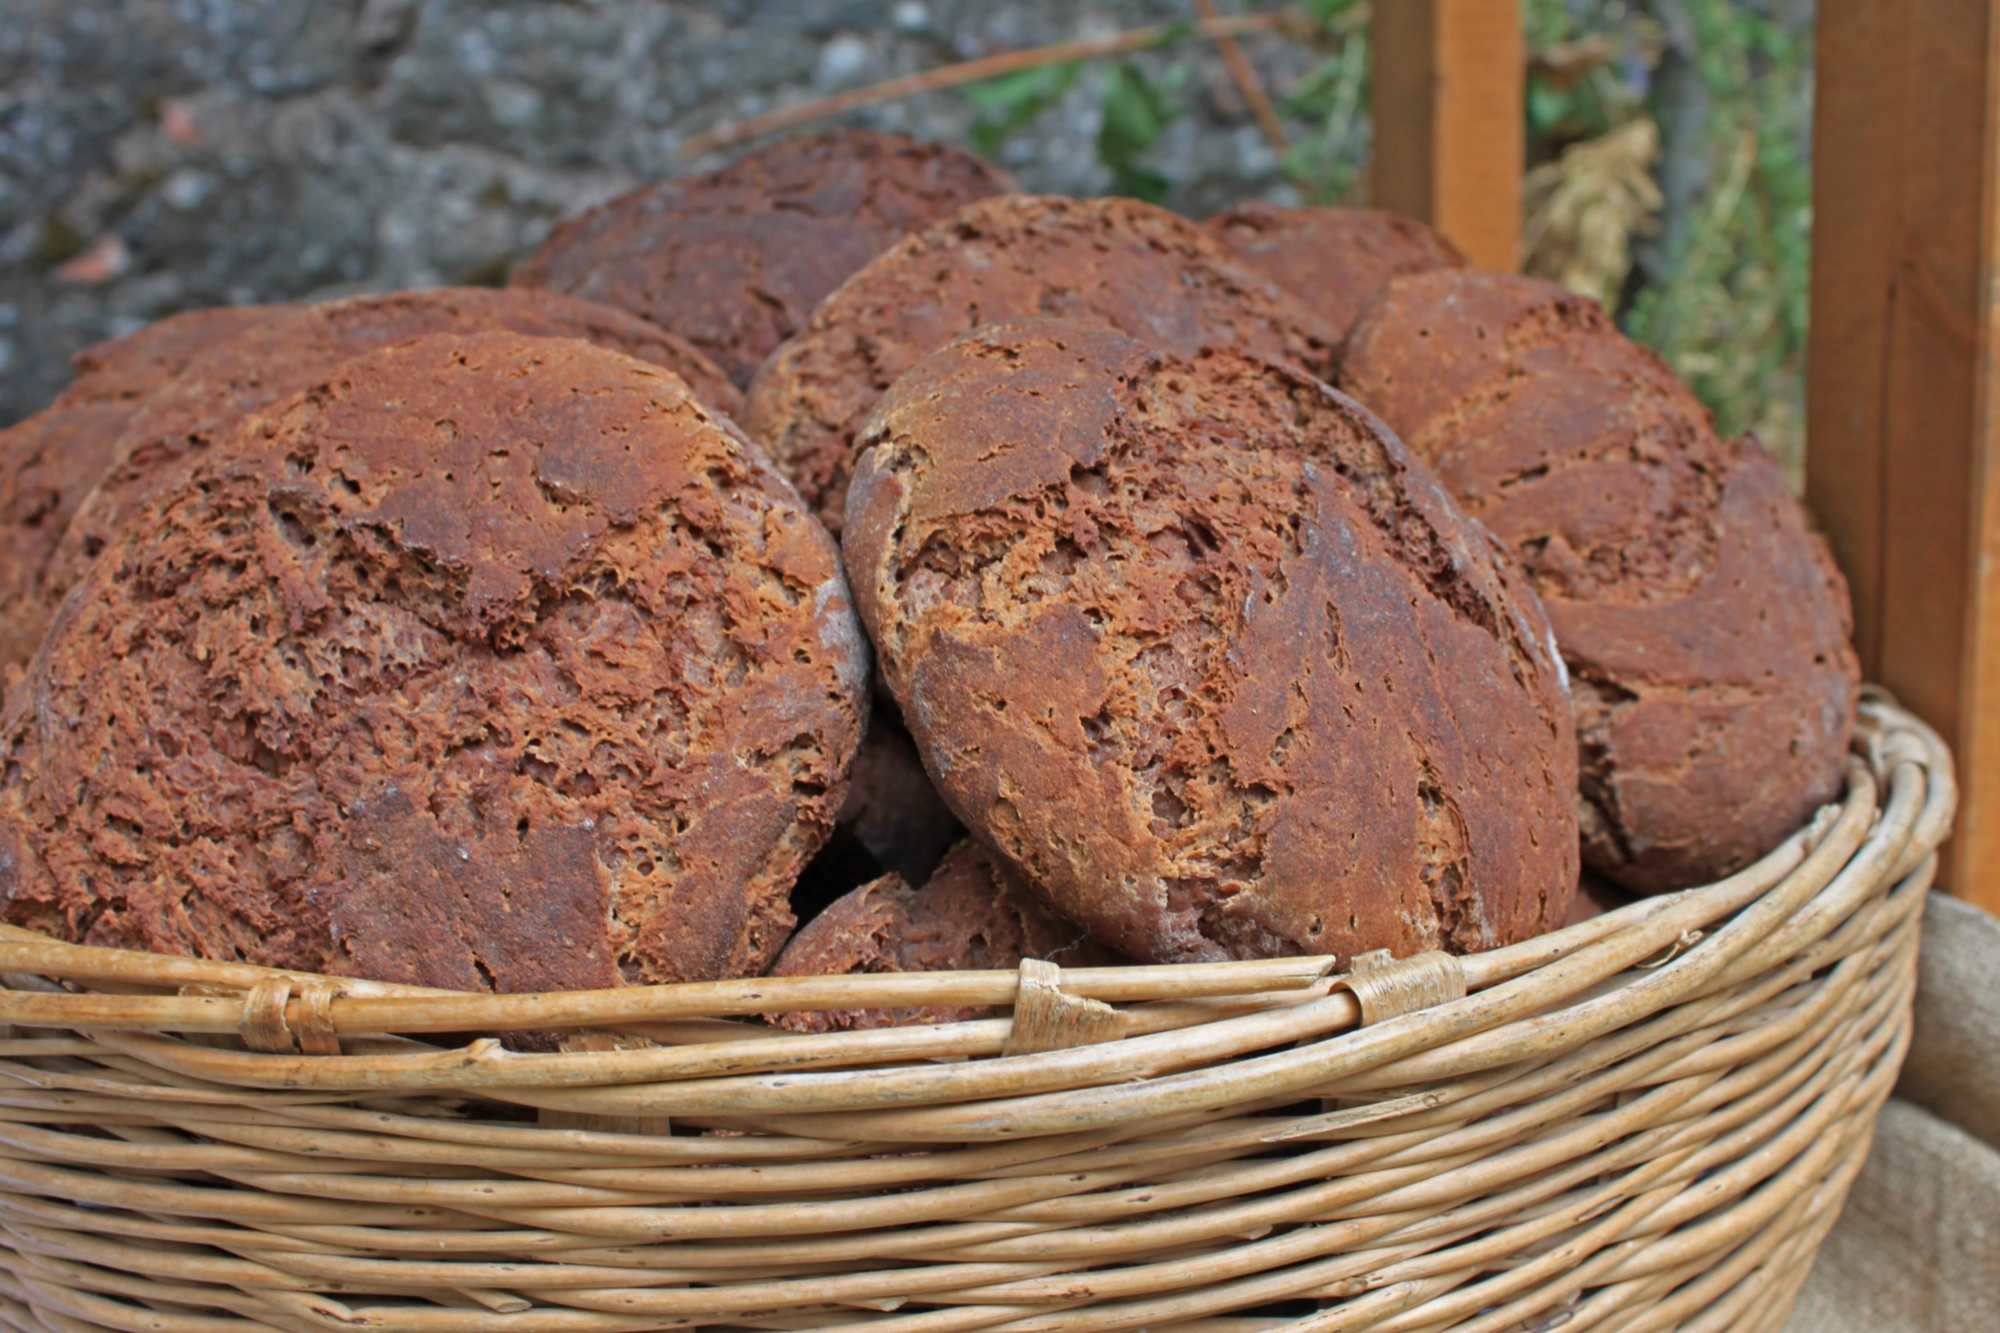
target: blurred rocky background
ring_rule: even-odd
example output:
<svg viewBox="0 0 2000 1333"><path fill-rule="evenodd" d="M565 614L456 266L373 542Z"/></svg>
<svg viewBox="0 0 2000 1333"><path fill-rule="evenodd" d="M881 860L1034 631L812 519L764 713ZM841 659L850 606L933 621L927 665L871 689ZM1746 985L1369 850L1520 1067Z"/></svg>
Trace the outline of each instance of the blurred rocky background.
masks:
<svg viewBox="0 0 2000 1333"><path fill-rule="evenodd" d="M726 158L700 141L774 109L1006 52L1150 29L1137 48L877 104L848 120L976 146L1040 192L1141 194L1197 216L1241 197L1365 201L1368 156L1366 6L1361 0L1218 0L1223 16L1262 15L1272 30L1245 34L1241 47L1276 108L1281 135L1261 124L1213 45L1191 30L1188 0L499 0L0 0L0 424L36 409L66 382L73 350L182 308L444 283L494 283L560 219L648 178L709 168ZM1664 350L1734 431L1752 427L1796 457L1808 226L1811 0L1526 0L1530 42L1528 267L1605 298L1632 332Z"/></svg>

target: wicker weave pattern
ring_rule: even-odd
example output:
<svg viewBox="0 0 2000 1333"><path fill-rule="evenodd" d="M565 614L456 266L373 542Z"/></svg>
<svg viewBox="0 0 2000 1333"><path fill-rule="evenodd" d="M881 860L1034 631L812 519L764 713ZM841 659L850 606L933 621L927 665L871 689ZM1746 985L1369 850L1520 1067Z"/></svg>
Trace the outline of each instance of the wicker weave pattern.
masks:
<svg viewBox="0 0 2000 1333"><path fill-rule="evenodd" d="M247 1329L595 1333L662 1328L867 1326L882 1333L1309 1330L1778 1330L1857 1169L1904 1052L1920 907L1954 803L1949 757L1935 736L1884 700L1870 699L1846 798L1762 862L1717 885L1644 903L1513 948L1445 963L1411 959L1337 978L1316 958L1200 967L769 980L553 996L466 996L67 946L15 931L0 940L0 1179L0 1322L22 1330L232 1333ZM1003 1017L945 1026L797 1038L746 1016L790 1009L997 1004ZM567 1033L562 1052L526 1053L438 1034L520 1030Z"/></svg>

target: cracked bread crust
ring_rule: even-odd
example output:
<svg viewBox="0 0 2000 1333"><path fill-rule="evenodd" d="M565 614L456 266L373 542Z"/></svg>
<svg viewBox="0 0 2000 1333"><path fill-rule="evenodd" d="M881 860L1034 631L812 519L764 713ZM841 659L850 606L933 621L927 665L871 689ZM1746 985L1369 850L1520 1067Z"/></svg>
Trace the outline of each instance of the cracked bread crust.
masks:
<svg viewBox="0 0 2000 1333"><path fill-rule="evenodd" d="M1847 586L1775 463L1752 440L1718 440L1705 410L1656 355L1625 340L1599 306L1545 281L1467 270L1397 280L1369 310L1351 338L1341 383L1396 428L1469 510L1511 548L1544 601L1572 676L1581 758L1581 818L1586 866L1633 891L1658 892L1714 881L1763 855L1840 792L1859 681Z"/></svg>
<svg viewBox="0 0 2000 1333"><path fill-rule="evenodd" d="M789 885L830 829L866 709L868 658L830 540L767 461L668 372L573 339L438 334L358 358L247 426L124 528L61 609L44 649L0 718L0 897L6 920L84 942L464 989L539 990L761 974L790 934Z"/></svg>
<svg viewBox="0 0 2000 1333"><path fill-rule="evenodd" d="M1008 174L955 147L870 131L850 130L781 141L706 175L662 181L624 195L562 225L512 276L514 286L570 292L634 312L689 339L721 365L738 385L746 385L773 349L804 326L818 303L844 279L907 233L927 227L968 202L1016 189Z"/></svg>
<svg viewBox="0 0 2000 1333"><path fill-rule="evenodd" d="M740 408L740 394L703 355L680 339L623 311L557 294L472 288L437 288L360 296L300 309L248 336L220 343L192 361L130 418L64 533L39 590L51 607L62 598L127 519L154 497L181 486L212 442L226 437L243 419L311 386L343 361L429 334L494 330L541 337L574 337L676 372L709 409L733 416Z"/></svg>
<svg viewBox="0 0 2000 1333"><path fill-rule="evenodd" d="M1060 919L984 848L968 837L954 844L922 888L913 890L893 872L851 891L798 931L770 972L774 976L844 975L893 972L1015 969L1025 957L1080 967L1109 966L1119 961L1075 924ZM987 1006L923 1006L877 1010L811 1011L783 1015L776 1022L789 1030L811 1033L925 1023L960 1022L987 1016Z"/></svg>
<svg viewBox="0 0 2000 1333"><path fill-rule="evenodd" d="M978 326L1043 315L1097 320L1165 351L1188 356L1206 346L1226 347L1290 362L1321 376L1330 375L1336 336L1321 321L1191 222L1139 201L1016 195L977 203L927 231L907 238L849 279L817 310L809 327L772 356L750 387L745 423L836 534L840 529L862 421L894 379L951 339Z"/></svg>
<svg viewBox="0 0 2000 1333"><path fill-rule="evenodd" d="M40 593L45 573L78 506L110 465L121 430L148 399L206 349L291 312L289 306L244 306L191 311L169 316L131 334L83 349L73 360L77 378L46 409L0 432L0 667L24 664L39 646L51 609Z"/></svg>
<svg viewBox="0 0 2000 1333"><path fill-rule="evenodd" d="M1439 269L1465 267L1466 257L1441 233L1412 218L1384 210L1354 208L1284 207L1262 201L1249 201L1204 220L1202 227L1315 313L1344 340L1365 306L1392 278Z"/></svg>
<svg viewBox="0 0 2000 1333"><path fill-rule="evenodd" d="M1577 877L1572 718L1546 618L1492 541L1365 410L1300 371L1229 351L1171 358L1101 326L1030 320L965 336L902 377L870 419L849 505L843 553L885 676L950 806L1052 903L1109 947L1146 962L1495 947L1560 923Z"/></svg>

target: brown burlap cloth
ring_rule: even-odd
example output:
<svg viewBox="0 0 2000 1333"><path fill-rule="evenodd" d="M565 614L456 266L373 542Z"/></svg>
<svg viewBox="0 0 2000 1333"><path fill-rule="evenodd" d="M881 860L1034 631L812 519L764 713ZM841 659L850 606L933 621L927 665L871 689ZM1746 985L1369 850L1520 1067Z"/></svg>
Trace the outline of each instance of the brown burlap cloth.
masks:
<svg viewBox="0 0 2000 1333"><path fill-rule="evenodd" d="M1872 1150L1838 1223L1824 1244L1788 1325L1787 1333L2000 1333L2000 919L1935 892L1926 907L1912 1049L1895 1094L1878 1122Z"/></svg>

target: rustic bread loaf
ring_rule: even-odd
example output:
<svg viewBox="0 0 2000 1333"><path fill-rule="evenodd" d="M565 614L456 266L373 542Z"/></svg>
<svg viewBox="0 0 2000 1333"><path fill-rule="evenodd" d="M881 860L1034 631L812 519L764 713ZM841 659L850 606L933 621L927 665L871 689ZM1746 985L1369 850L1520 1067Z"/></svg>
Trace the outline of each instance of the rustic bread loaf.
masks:
<svg viewBox="0 0 2000 1333"><path fill-rule="evenodd" d="M1465 270L1397 279L1369 310L1351 337L1341 383L1382 416L1516 555L1546 606L1571 675L1577 712L1585 865L1628 888L1648 893L1707 882L1740 868L1777 844L1840 791L1858 686L1846 585L1775 464L1753 441L1719 441L1704 410L1656 356L1624 339L1596 303L1530 278Z"/></svg>
<svg viewBox="0 0 2000 1333"><path fill-rule="evenodd" d="M39 645L49 615L40 593L44 573L76 508L108 467L122 428L143 403L205 349L289 312L290 306L246 306L194 311L169 316L132 334L88 347L74 357L77 378L47 409L0 432L0 668L25 663Z"/></svg>
<svg viewBox="0 0 2000 1333"><path fill-rule="evenodd" d="M775 347L803 327L817 304L845 278L907 233L930 225L968 202L1016 188L1007 174L956 148L889 134L849 130L818 136L783 140L707 175L663 181L624 195L563 225L513 274L514 285L575 293L627 309L690 339L743 386Z"/></svg>
<svg viewBox="0 0 2000 1333"><path fill-rule="evenodd" d="M880 871L896 873L907 882L922 883L934 872L945 853L963 834L963 829L934 787L908 731L887 705L878 705L872 713L858 754L851 770L847 798L837 817L837 827L851 834Z"/></svg>
<svg viewBox="0 0 2000 1333"><path fill-rule="evenodd" d="M304 308L247 336L220 343L193 360L131 417L91 492L79 504L44 576L40 595L49 604L59 601L124 522L156 495L181 486L211 441L226 437L244 417L308 388L342 362L377 349L439 332L509 331L530 336L579 338L674 371L709 409L733 416L741 410L740 394L705 357L684 341L636 317L603 305L552 293L471 288L438 288L357 297Z"/></svg>
<svg viewBox="0 0 2000 1333"><path fill-rule="evenodd" d="M1370 415L1302 371L1226 350L1172 357L1099 325L1040 320L989 328L955 341L897 381L868 423L847 514L844 559L886 678L950 806L1062 912L1117 951L1147 962L1494 947L1561 922L1576 880L1574 731L1546 618L1494 543Z"/></svg>
<svg viewBox="0 0 2000 1333"><path fill-rule="evenodd" d="M1438 231L1412 218L1382 210L1353 208L1287 207L1252 200L1206 219L1202 227L1299 301L1344 338L1366 304L1394 277L1466 265L1465 256Z"/></svg>
<svg viewBox="0 0 2000 1333"><path fill-rule="evenodd" d="M950 339L976 326L1044 314L1098 320L1164 350L1187 356L1211 344L1287 360L1321 376L1330 373L1335 338L1328 328L1194 224L1135 200L1010 196L970 205L951 219L901 242L842 285L817 311L808 329L776 352L751 386L745 424L836 532L857 451L854 438L864 417L895 378Z"/></svg>
<svg viewBox="0 0 2000 1333"><path fill-rule="evenodd" d="M460 988L522 991L761 974L789 936L788 887L831 826L866 707L867 655L830 540L764 458L666 371L574 339L437 334L367 355L249 423L125 525L59 612L44 649L0 718L0 898L6 920L78 941Z"/></svg>
<svg viewBox="0 0 2000 1333"><path fill-rule="evenodd" d="M847 893L797 932L770 972L774 976L808 976L895 972L1013 969L1025 958L1045 959L1069 966L1106 966L1118 961L1076 925L1057 917L973 839L956 842L923 887L912 891L899 875L890 874ZM875 1010L807 1011L782 1015L778 1025L800 1032L821 1032L909 1024L965 1021L984 1016L984 1007L923 1006Z"/></svg>

